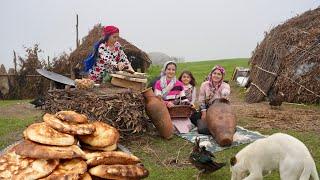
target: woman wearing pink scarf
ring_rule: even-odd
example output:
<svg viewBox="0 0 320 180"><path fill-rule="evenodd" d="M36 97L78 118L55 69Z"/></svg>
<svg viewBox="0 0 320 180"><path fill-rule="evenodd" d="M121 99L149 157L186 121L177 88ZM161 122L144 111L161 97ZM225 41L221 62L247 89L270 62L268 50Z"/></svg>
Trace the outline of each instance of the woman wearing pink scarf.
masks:
<svg viewBox="0 0 320 180"><path fill-rule="evenodd" d="M230 88L229 84L225 83L223 80L225 75L225 71L223 67L217 65L212 68L212 69L208 76L206 81L201 84L199 95L200 110L201 114L200 116L201 118L197 121L197 125L200 133L209 133L204 129L208 129L206 127L205 121L207 109L213 102L215 99L220 98L224 98L229 99L230 92Z"/></svg>

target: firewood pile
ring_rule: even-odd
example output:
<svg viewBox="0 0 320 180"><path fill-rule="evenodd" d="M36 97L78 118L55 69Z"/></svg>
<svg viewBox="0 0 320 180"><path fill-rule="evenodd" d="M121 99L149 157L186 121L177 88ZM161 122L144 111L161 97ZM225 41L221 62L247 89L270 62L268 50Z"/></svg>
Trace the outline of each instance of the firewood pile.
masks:
<svg viewBox="0 0 320 180"><path fill-rule="evenodd" d="M145 112L145 105L143 97L141 93L131 91L130 89L115 87L110 84L103 84L102 86L86 90L76 89L65 90L57 89L48 91L46 98L46 111L53 113L63 110L69 110L71 109L79 113L87 115L90 119L95 120L103 121L111 125L119 130L123 136L142 133L146 131L148 119Z"/></svg>
<svg viewBox="0 0 320 180"><path fill-rule="evenodd" d="M52 179L82 179L89 180L98 178L107 179L141 179L149 176L149 171L144 167L139 158L127 152L117 151L119 136L119 132L113 127L105 123L98 121L89 121L87 116L71 111L60 111L55 114L45 114L42 122L32 124L25 129L23 133L24 139L6 148L0 155L0 179L44 179L48 180Z"/></svg>
<svg viewBox="0 0 320 180"><path fill-rule="evenodd" d="M264 40L256 47L250 60L251 71L249 80L251 85L246 96L246 101L252 103L262 101L266 97L275 96L281 92L285 94L285 99L283 101L301 103L319 103L320 101L320 44L320 17L320 8L308 11L299 16L295 17L276 27L266 34Z"/></svg>

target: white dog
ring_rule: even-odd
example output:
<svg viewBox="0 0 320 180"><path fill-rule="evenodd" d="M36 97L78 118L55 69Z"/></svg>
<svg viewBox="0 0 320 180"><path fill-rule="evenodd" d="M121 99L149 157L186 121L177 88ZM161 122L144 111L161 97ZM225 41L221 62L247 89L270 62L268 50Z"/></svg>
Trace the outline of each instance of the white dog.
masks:
<svg viewBox="0 0 320 180"><path fill-rule="evenodd" d="M231 180L239 180L243 179L248 180L263 180L263 173L268 172L275 169L279 169L281 180L309 180L310 176L315 180L320 180L316 168L315 163L308 149L302 142L295 138L289 135L280 133L276 133L266 138L260 139L252 143L244 148L234 157L230 161L231 165L231 169L232 175Z"/></svg>

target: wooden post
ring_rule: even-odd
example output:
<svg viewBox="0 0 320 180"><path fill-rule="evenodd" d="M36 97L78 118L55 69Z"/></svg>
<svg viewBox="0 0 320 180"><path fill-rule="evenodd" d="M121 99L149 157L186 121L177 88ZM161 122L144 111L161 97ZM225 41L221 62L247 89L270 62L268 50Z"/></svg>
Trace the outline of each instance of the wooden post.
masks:
<svg viewBox="0 0 320 180"><path fill-rule="evenodd" d="M79 43L80 43L78 39L78 13L76 16L76 47L78 48L79 47Z"/></svg>
<svg viewBox="0 0 320 180"><path fill-rule="evenodd" d="M76 14L76 48L80 47L79 46L78 33L78 25L79 27L78 22L78 14ZM72 59L70 59L70 72L71 76L70 77L71 79L75 79L75 78L74 69L73 71L74 67L73 67L74 65L72 61Z"/></svg>
<svg viewBox="0 0 320 180"><path fill-rule="evenodd" d="M47 65L48 67L46 68L51 69L50 60L49 56L47 56Z"/></svg>
<svg viewBox="0 0 320 180"><path fill-rule="evenodd" d="M14 59L13 58L14 63L14 74L17 74L17 60L16 53L13 49Z"/></svg>

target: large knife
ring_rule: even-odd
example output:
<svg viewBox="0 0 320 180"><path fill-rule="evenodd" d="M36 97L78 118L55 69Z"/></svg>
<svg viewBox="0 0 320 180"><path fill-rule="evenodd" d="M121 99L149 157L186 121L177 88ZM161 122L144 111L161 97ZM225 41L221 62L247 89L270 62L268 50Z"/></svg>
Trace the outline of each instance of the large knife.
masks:
<svg viewBox="0 0 320 180"><path fill-rule="evenodd" d="M36 69L37 72L41 75L47 78L56 82L57 82L68 85L75 86L75 81L67 77L54 72L48 71L44 69Z"/></svg>

